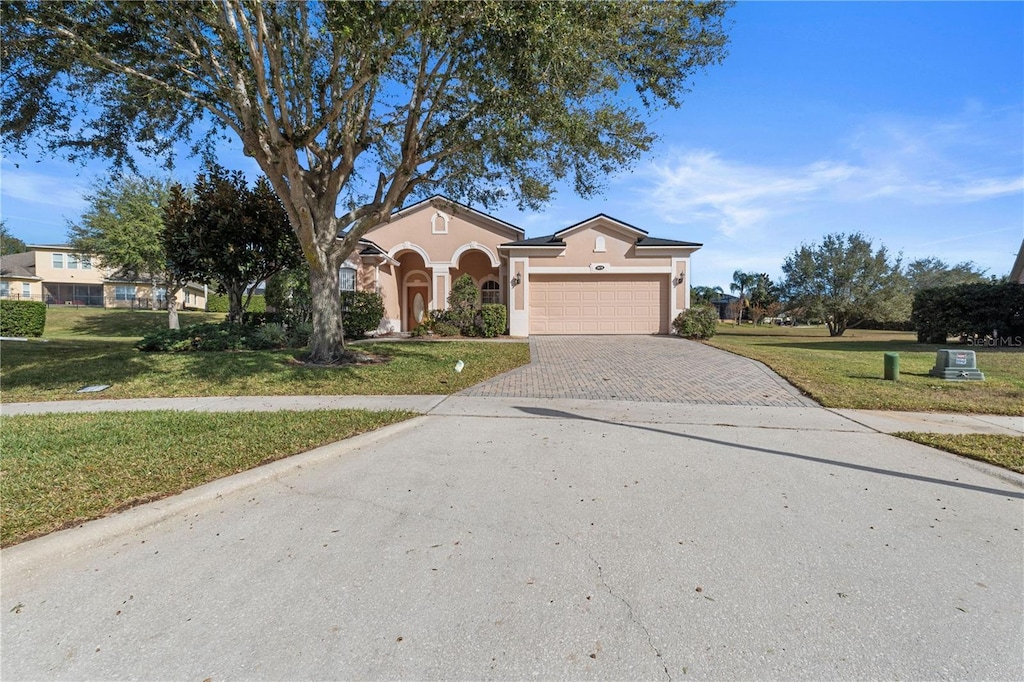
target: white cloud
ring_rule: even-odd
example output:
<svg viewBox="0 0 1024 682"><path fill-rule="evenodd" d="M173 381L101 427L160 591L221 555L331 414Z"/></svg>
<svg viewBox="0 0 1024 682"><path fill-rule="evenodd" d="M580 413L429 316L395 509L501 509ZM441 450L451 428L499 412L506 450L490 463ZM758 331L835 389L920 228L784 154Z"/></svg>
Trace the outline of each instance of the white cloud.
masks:
<svg viewBox="0 0 1024 682"><path fill-rule="evenodd" d="M1024 193L1024 175L1021 168L1019 110L982 113L974 106L956 118L929 122L892 118L864 122L844 142L847 159L820 159L800 165L783 165L726 158L710 150L683 150L672 161L650 165L639 173L651 183L638 190L650 206L658 206L663 221L679 224L708 223L726 237L737 238L749 234L758 227L801 209L808 203L835 204L836 213L843 211L840 205L885 200L920 206L975 203Z"/></svg>
<svg viewBox="0 0 1024 682"><path fill-rule="evenodd" d="M80 183L64 178L5 167L0 178L0 193L5 199L49 206L75 213L79 212L87 205L83 195L88 194L88 188Z"/></svg>

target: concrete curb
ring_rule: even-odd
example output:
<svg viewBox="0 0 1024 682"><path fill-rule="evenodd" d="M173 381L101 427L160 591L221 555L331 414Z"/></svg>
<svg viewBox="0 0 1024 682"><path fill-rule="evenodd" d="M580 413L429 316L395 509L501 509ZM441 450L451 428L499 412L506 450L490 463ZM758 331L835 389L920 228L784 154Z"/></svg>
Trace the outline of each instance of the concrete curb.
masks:
<svg viewBox="0 0 1024 682"><path fill-rule="evenodd" d="M218 499L278 478L293 471L350 453L390 438L422 424L426 417L420 416L282 459L210 482L169 497L150 502L6 548L0 551L0 565L5 578L14 578L31 573L51 562L108 542L122 535L156 525L170 518L180 516L200 506L215 503Z"/></svg>

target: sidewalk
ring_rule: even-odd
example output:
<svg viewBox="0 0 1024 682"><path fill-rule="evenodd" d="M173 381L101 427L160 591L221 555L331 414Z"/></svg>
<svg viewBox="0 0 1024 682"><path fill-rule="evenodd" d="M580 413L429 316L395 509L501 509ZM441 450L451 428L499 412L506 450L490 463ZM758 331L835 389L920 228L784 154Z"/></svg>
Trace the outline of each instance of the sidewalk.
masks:
<svg viewBox="0 0 1024 682"><path fill-rule="evenodd" d="M245 396L131 399L121 400L87 400L0 404L0 415L7 416L52 413L116 412L162 410L222 412L227 411L255 411L345 409L362 409L375 410L398 409L430 414L451 396L445 395L382 395L378 396ZM779 408L812 411L819 409L838 415L870 430L882 433L891 433L904 431L953 434L970 433L1024 436L1024 417L991 415L815 408ZM629 403L631 416L645 422L644 412L649 412L660 421L683 415L713 424L721 420L721 414L711 406L674 403ZM507 402L525 402L521 399L458 396L458 401L464 406L469 400L481 407L493 404L496 408ZM544 399L548 403L571 403L576 401L564 399ZM765 412L765 426L771 426L776 420ZM629 402L625 401L590 401L595 402Z"/></svg>

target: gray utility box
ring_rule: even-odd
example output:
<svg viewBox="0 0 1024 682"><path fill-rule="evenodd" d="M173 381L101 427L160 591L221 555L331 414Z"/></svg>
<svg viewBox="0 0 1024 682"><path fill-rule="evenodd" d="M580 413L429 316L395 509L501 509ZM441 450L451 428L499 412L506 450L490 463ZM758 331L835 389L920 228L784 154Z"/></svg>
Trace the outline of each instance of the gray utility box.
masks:
<svg viewBox="0 0 1024 682"><path fill-rule="evenodd" d="M942 349L937 351L936 363L928 374L948 380L984 380L984 374L977 369L975 351L969 350Z"/></svg>

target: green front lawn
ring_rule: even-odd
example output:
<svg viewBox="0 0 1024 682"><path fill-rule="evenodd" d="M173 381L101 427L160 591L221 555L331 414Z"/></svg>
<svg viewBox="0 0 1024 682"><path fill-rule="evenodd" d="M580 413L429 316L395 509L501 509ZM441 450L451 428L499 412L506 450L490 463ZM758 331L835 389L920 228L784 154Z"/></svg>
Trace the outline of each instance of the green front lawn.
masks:
<svg viewBox="0 0 1024 682"><path fill-rule="evenodd" d="M0 443L3 453L0 463L0 545L7 546L134 505L181 492L197 485L415 416L405 411L336 410L332 411L238 413L148 412L39 415L0 418Z"/></svg>
<svg viewBox="0 0 1024 682"><path fill-rule="evenodd" d="M0 348L0 400L10 402L108 398L256 395L331 395L448 394L530 362L529 344L452 341L381 342L358 345L359 350L383 356L387 362L371 365L339 367L308 367L297 360L303 351L255 351L192 353L143 353L132 348L133 340L56 339L49 342L4 342ZM81 387L106 383L112 387L100 393L76 394ZM457 360L463 360L465 367L461 375L453 372Z"/></svg>
<svg viewBox="0 0 1024 682"><path fill-rule="evenodd" d="M48 306L47 311L44 339L129 339L136 340L149 333L167 328L168 316L166 311L83 308ZM226 316L222 313L209 313L193 311L179 311L179 323L181 327L210 322L216 323L224 320Z"/></svg>
<svg viewBox="0 0 1024 682"><path fill-rule="evenodd" d="M900 432L892 435L963 456L993 464L1020 473L1024 474L1024 437L987 434L942 434L911 432Z"/></svg>
<svg viewBox="0 0 1024 682"><path fill-rule="evenodd" d="M952 347L917 343L913 333L860 330L848 330L843 337L831 338L822 327L765 327L720 325L716 336L706 342L710 345L761 361L825 407L912 411L927 411L1024 415L1024 349L969 348L976 351L978 368L985 374L985 382L946 381L927 375L934 365L937 349ZM898 352L900 357L900 379L896 382L883 380L883 365L885 352Z"/></svg>

